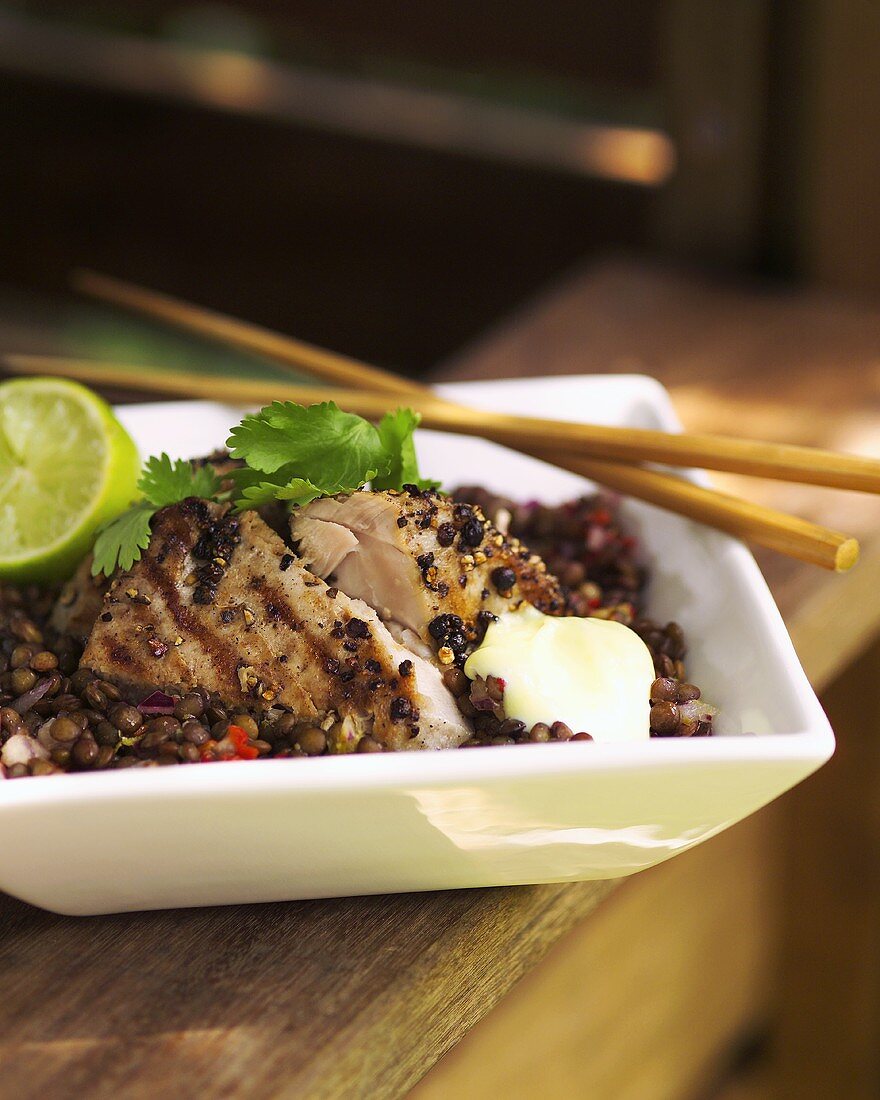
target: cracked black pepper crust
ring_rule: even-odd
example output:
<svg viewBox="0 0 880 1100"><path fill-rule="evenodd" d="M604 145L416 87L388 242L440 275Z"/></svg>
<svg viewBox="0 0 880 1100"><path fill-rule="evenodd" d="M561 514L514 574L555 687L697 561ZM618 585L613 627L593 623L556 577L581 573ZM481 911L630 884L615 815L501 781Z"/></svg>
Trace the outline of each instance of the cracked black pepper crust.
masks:
<svg viewBox="0 0 880 1100"><path fill-rule="evenodd" d="M415 560L414 576L425 597L426 621L422 639L435 648L441 665L462 665L467 655L483 637L488 622L500 613L517 608L525 601L548 615L567 614L563 592L556 578L549 573L544 562L517 539L502 535L487 519L478 506L456 501L436 491L405 486L402 492L384 491L399 513L396 521L400 542Z"/></svg>
<svg viewBox="0 0 880 1100"><path fill-rule="evenodd" d="M371 735L379 744L401 749L420 733L420 699L414 679L401 676L400 651L383 641L384 628L356 613L363 605L353 605L339 593L330 599L328 586L297 563L287 561L283 542L255 513L234 514L206 501L188 500L158 511L154 520L152 544L132 570L115 577L83 657L83 665L118 683L133 701L155 684L186 691L199 686L218 693L226 703L257 712L282 705L302 719L348 714L369 720ZM217 567L206 575L201 563ZM201 592L210 583L210 599Z"/></svg>
<svg viewBox="0 0 880 1100"><path fill-rule="evenodd" d="M488 606L499 598L505 603L527 601L546 614L563 614L564 600L558 581L547 570L545 563L516 538L503 535L487 520L479 506L457 501L434 490L421 490L408 485L399 496L401 518L407 527L423 534L419 541L421 551L417 559L426 586L448 605L437 609L472 619L473 606L463 609L453 605L466 595L470 602L474 590L479 588L479 602L494 613L506 608ZM501 570L513 581L501 587L495 582ZM451 585L449 579L466 578L466 584ZM455 586L463 591L457 595Z"/></svg>

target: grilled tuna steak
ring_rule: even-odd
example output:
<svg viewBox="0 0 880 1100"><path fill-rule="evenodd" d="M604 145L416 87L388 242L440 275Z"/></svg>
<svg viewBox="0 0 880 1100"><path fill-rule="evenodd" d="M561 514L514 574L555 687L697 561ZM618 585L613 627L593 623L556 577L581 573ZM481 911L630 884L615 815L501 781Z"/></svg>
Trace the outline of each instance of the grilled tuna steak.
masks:
<svg viewBox="0 0 880 1100"><path fill-rule="evenodd" d="M103 576L95 577L91 576L92 556L88 555L79 566L75 574L64 585L55 603L49 622L51 627L60 634L68 634L81 643L86 640L102 607L104 596L110 584Z"/></svg>
<svg viewBox="0 0 880 1100"><path fill-rule="evenodd" d="M102 608L103 598L111 583L102 575L91 577L92 556L90 554L81 564L72 578L64 585L52 611L50 626L60 634L67 634L82 643L86 641ZM191 460L196 468L211 465L221 480L221 489L229 489L233 485L226 477L230 471L243 465L242 461L232 459L227 450L217 450L208 455ZM259 512L275 530L282 530L286 518L279 507L270 504Z"/></svg>
<svg viewBox="0 0 880 1100"><path fill-rule="evenodd" d="M382 618L418 635L425 642L440 646L441 663L459 662L466 645L480 635L480 622L527 601L548 614L563 614L565 604L556 579L547 573L545 564L515 540L502 536L475 506L459 504L433 491L356 492L350 495L318 499L295 513L291 522L292 537L304 564L323 577L330 577L341 590L370 604Z"/></svg>
<svg viewBox="0 0 880 1100"><path fill-rule="evenodd" d="M207 501L190 499L156 513L150 547L133 569L114 578L81 662L120 685L134 702L156 686L184 690L199 686L216 693L229 705L255 710L282 706L305 720L329 716L352 717L358 729L391 748L438 748L458 745L471 734L436 668L395 641L370 607L327 585L288 553L284 543L256 513L233 514Z"/></svg>

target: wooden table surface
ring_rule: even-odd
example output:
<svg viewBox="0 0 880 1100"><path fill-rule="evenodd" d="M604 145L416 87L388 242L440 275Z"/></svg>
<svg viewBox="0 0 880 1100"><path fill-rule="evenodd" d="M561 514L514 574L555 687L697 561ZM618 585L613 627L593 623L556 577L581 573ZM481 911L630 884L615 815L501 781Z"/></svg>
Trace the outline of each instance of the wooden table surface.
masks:
<svg viewBox="0 0 880 1100"><path fill-rule="evenodd" d="M614 906L599 905L616 886L612 883L567 884L70 919L49 914L0 895L0 1095L12 1097L215 1096L392 1097L402 1095L485 1014L569 931L598 909L591 920L613 921L617 896L635 901L648 872L616 888ZM824 295L723 285L666 269L615 260L580 273L438 373L443 379L615 371L650 373L667 382L686 425L879 453L880 444L880 309L841 302ZM851 575L836 577L768 555L759 556L813 682L821 688L854 659L880 627L880 499L802 487L751 483L747 489L762 498L856 534L863 540L863 563ZM850 624L846 633L830 628L843 618ZM746 481L718 477L742 490Z"/></svg>

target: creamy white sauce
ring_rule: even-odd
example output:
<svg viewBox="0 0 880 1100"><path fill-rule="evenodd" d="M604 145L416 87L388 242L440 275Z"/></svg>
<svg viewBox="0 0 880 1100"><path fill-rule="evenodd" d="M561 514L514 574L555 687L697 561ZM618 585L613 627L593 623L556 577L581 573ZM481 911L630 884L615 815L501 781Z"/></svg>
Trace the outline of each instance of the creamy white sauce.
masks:
<svg viewBox="0 0 880 1100"><path fill-rule="evenodd" d="M507 716L523 721L529 727L538 722L564 721L574 732L588 732L596 742L623 742L649 738L650 688L655 675L651 653L636 633L623 624L603 619L547 616L526 604L517 611L504 614L491 624L482 643L467 660L464 671L469 678L495 676L505 680L504 707Z"/></svg>

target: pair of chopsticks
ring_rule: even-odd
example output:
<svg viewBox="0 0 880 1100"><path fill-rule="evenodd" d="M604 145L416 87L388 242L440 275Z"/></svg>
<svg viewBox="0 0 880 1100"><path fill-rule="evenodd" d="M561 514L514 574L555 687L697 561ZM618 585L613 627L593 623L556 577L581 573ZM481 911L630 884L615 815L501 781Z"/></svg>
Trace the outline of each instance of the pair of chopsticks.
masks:
<svg viewBox="0 0 880 1100"><path fill-rule="evenodd" d="M132 284L86 271L74 276L75 287L93 297L264 357L279 365L310 373L334 388L166 371L149 374L130 366L38 356L6 356L6 361L16 372L34 374L55 373L93 384L220 400L236 404L263 404L274 399L304 403L334 399L342 408L376 420L395 402L402 402L421 412L423 426L487 438L559 465L614 489L794 557L838 571L850 569L858 560L857 540L790 515L637 464L647 462L721 470L846 489L880 492L880 461L835 452L726 437L578 424L564 421L482 412L441 398L423 385L358 361Z"/></svg>

